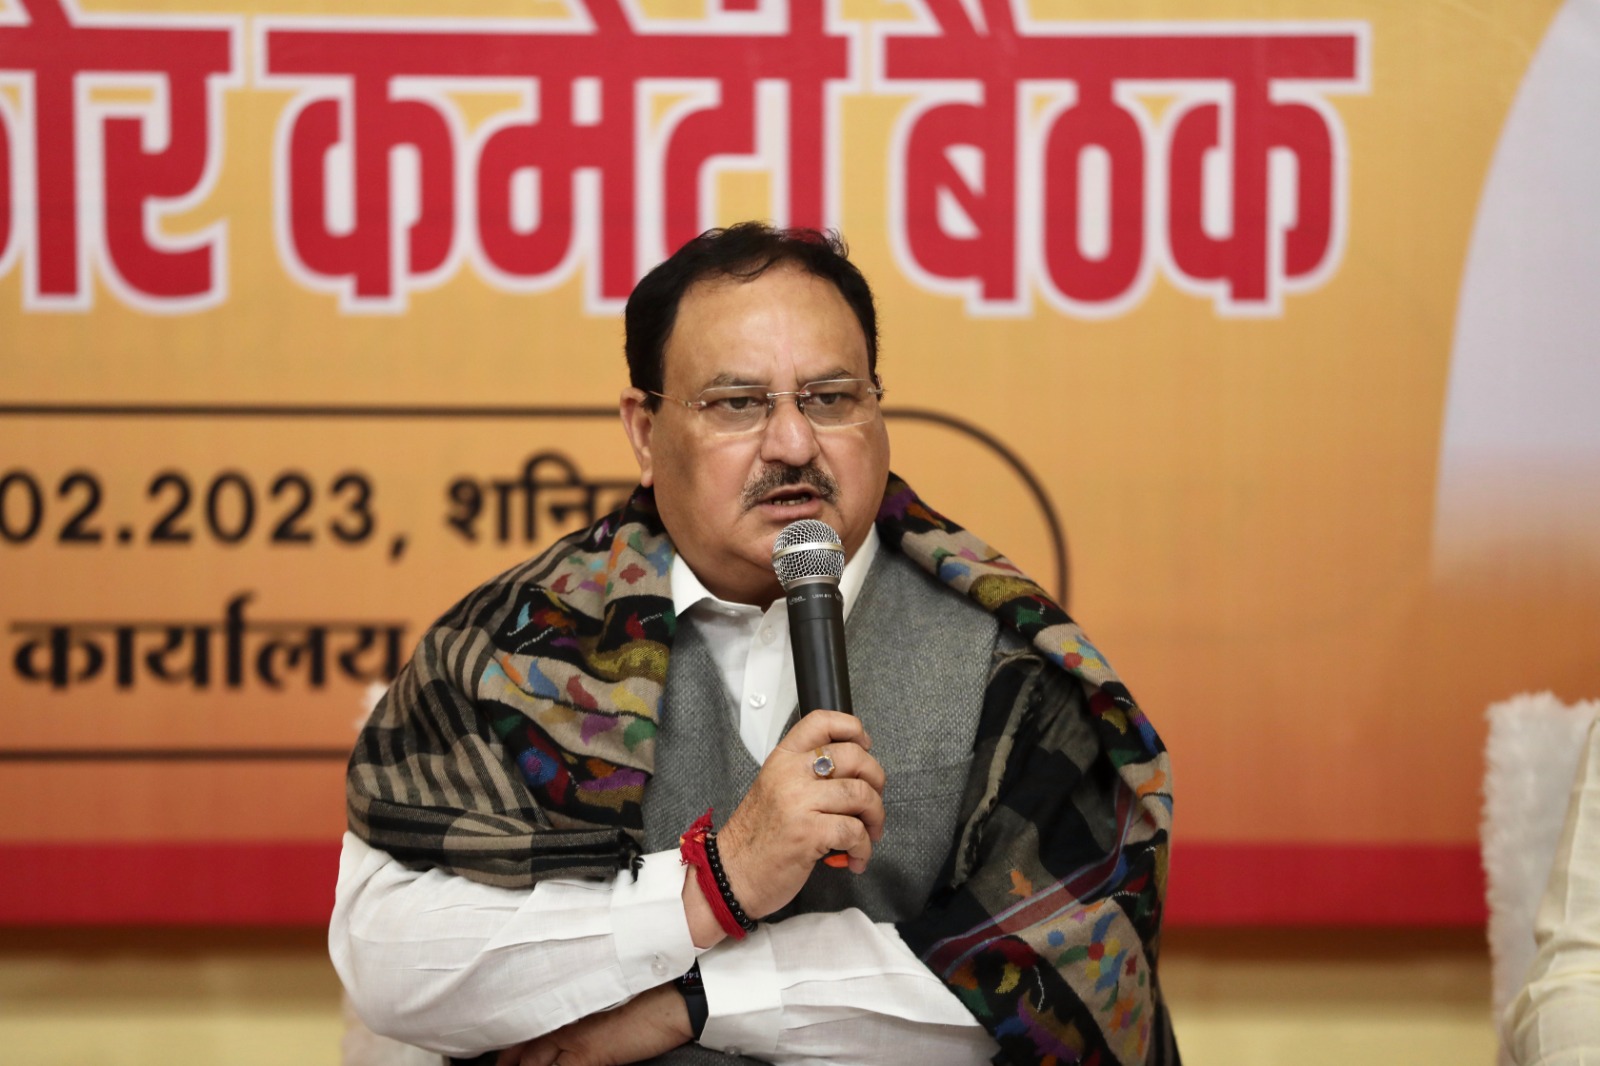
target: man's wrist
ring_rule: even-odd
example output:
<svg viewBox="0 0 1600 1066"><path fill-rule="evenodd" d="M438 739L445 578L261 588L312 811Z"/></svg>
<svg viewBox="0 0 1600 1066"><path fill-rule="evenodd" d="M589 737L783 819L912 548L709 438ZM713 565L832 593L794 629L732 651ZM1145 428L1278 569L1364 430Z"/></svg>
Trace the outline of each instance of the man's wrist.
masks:
<svg viewBox="0 0 1600 1066"><path fill-rule="evenodd" d="M704 950L714 946L727 937L702 889L694 870L686 869L681 895L685 918L694 947Z"/></svg>

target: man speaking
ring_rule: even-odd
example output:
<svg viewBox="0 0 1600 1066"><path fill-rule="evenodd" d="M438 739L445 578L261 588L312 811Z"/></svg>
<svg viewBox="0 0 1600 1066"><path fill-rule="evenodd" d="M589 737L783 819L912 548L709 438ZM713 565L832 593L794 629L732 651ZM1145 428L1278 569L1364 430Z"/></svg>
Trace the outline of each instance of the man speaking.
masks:
<svg viewBox="0 0 1600 1066"><path fill-rule="evenodd" d="M698 236L639 282L628 302L622 420L640 467L640 486L625 507L467 595L431 629L360 736L348 773L349 820L330 935L331 955L360 1016L376 1031L456 1057L568 1066L653 1060L877 1063L1178 1062L1156 969L1171 811L1168 757L1150 724L1077 625L1004 557L937 512L890 472L872 293L835 238L750 223ZM799 717L784 598L771 561L781 531L808 518L838 531L852 716L825 708Z"/></svg>

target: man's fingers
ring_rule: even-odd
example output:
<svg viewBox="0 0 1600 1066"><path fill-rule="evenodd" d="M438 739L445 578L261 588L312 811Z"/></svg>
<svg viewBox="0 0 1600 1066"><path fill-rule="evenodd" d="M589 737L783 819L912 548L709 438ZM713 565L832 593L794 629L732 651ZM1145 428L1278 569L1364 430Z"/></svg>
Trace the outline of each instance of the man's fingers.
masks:
<svg viewBox="0 0 1600 1066"><path fill-rule="evenodd" d="M593 1066L597 1057L591 1053L587 1047L561 1047L550 1035L523 1046L522 1057L516 1066Z"/></svg>
<svg viewBox="0 0 1600 1066"><path fill-rule="evenodd" d="M852 744L845 744L842 751L845 756L845 778L855 778L872 785L872 791L881 794L888 778L883 771L883 763ZM834 754L834 749L829 749L829 754Z"/></svg>
<svg viewBox="0 0 1600 1066"><path fill-rule="evenodd" d="M560 1049L555 1042L547 1036L532 1040L525 1044L502 1051L496 1061L496 1066L550 1066L555 1063L560 1053Z"/></svg>
<svg viewBox="0 0 1600 1066"><path fill-rule="evenodd" d="M861 779L847 778L826 782L826 787L819 789L816 795L814 809L822 814L845 815L862 825L864 832L873 840L881 839L885 818L882 797ZM837 850L849 850L841 847Z"/></svg>
<svg viewBox="0 0 1600 1066"><path fill-rule="evenodd" d="M815 710L801 718L779 743L779 747L796 752L806 752L830 743L854 741L870 751L871 739L864 726L856 716L830 710Z"/></svg>
<svg viewBox="0 0 1600 1066"><path fill-rule="evenodd" d="M854 744L836 743L827 746L826 751L836 766L831 779L860 779L872 787L874 791L881 793L886 783L886 774L881 764L863 749Z"/></svg>
<svg viewBox="0 0 1600 1066"><path fill-rule="evenodd" d="M864 870L872 854L873 840L860 820L850 816L832 816L827 831L829 850L848 854L850 868L857 873Z"/></svg>

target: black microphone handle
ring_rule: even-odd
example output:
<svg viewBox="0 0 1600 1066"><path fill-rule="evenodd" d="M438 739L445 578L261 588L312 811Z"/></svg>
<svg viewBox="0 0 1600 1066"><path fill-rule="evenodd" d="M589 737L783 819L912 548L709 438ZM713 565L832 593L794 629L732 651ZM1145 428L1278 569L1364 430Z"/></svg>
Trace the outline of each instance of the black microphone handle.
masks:
<svg viewBox="0 0 1600 1066"><path fill-rule="evenodd" d="M827 581L811 581L795 586L787 592L787 612L800 711L802 715L817 709L828 709L853 714L845 650L842 594L837 584Z"/></svg>

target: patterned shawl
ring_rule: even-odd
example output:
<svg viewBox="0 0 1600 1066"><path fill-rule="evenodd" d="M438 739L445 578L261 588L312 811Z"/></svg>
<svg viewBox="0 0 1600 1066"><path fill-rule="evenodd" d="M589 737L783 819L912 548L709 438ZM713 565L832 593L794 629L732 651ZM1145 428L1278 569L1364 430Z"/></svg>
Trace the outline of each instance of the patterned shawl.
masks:
<svg viewBox="0 0 1600 1066"><path fill-rule="evenodd" d="M1027 651L997 657L987 688L957 837L926 911L899 929L908 944L990 1030L1009 1062L1176 1063L1155 968L1167 870L1171 801L1168 756L1150 724L1106 662L1067 614L1005 558L922 503L906 484L891 474L877 521L884 548L901 551L952 589L971 598L1028 641ZM640 855L642 796L653 770L655 737L675 624L668 580L673 551L648 491L639 490L625 507L472 592L433 625L358 739L348 772L350 830L412 867L444 869L487 884L525 889L548 877L612 876Z"/></svg>

